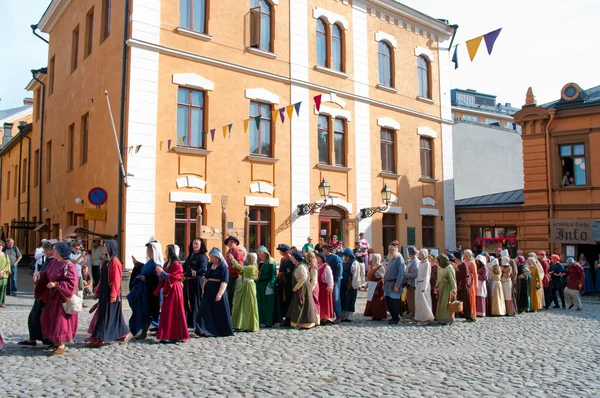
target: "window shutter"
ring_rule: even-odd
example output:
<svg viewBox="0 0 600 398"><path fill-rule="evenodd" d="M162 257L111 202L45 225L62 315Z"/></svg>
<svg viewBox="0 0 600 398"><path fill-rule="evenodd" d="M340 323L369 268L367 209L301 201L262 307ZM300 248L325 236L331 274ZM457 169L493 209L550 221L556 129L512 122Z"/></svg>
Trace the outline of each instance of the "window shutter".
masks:
<svg viewBox="0 0 600 398"><path fill-rule="evenodd" d="M261 11L259 7L258 8L254 8L250 10L250 47L260 47L261 27Z"/></svg>

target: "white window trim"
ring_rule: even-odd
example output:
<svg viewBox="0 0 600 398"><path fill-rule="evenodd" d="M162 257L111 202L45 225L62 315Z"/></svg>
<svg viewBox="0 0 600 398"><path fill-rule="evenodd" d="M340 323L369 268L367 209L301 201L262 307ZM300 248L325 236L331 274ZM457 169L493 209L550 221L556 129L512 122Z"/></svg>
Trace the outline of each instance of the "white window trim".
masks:
<svg viewBox="0 0 600 398"><path fill-rule="evenodd" d="M323 17L328 23L332 25L336 23L342 24L343 29L348 30L349 25L348 21L345 17L319 7L313 8L313 18L316 19Z"/></svg>
<svg viewBox="0 0 600 398"><path fill-rule="evenodd" d="M346 101L339 97L334 93L329 93L331 94L322 94L321 97L321 102L322 104L327 103L334 103L338 105L342 108L345 108L346 104Z"/></svg>
<svg viewBox="0 0 600 398"><path fill-rule="evenodd" d="M403 212L402 207L396 206L390 206L382 213L397 214L403 214Z"/></svg>
<svg viewBox="0 0 600 398"><path fill-rule="evenodd" d="M391 45L392 47L396 49L397 47L397 41L394 36L385 32L381 31L377 31L376 33L375 31L375 41L380 42L380 41L384 41Z"/></svg>
<svg viewBox="0 0 600 398"><path fill-rule="evenodd" d="M321 106L319 111L318 112L315 104L314 109L314 114L317 115L321 114L330 116L335 119L339 119L337 118L348 120L346 121L351 121L351 112L346 110L343 110L325 106Z"/></svg>
<svg viewBox="0 0 600 398"><path fill-rule="evenodd" d="M274 207L278 207L279 205L279 198L256 197L254 196L246 196L245 199L245 206L257 206Z"/></svg>
<svg viewBox="0 0 600 398"><path fill-rule="evenodd" d="M416 57L421 56L423 56L429 60L429 62L434 62L433 52L430 50L429 49L417 46L416 48L415 46L415 55Z"/></svg>
<svg viewBox="0 0 600 398"><path fill-rule="evenodd" d="M177 187L180 188L197 188L201 190L204 190L206 185L206 181L194 176L185 176L176 179Z"/></svg>
<svg viewBox="0 0 600 398"><path fill-rule="evenodd" d="M212 203L212 194L205 194L189 192L170 192L170 202L179 203L203 203L208 204Z"/></svg>
<svg viewBox="0 0 600 398"><path fill-rule="evenodd" d="M425 206L430 206L434 207L436 206L436 202L433 198L429 197L423 197L422 200L422 204Z"/></svg>
<svg viewBox="0 0 600 398"><path fill-rule="evenodd" d="M417 133L418 135L436 139L437 137L437 132L431 128L427 126L422 126L417 128Z"/></svg>
<svg viewBox="0 0 600 398"><path fill-rule="evenodd" d="M250 185L250 192L253 193L267 193L271 195L272 195L274 191L274 187L272 185L265 182L256 182L251 184Z"/></svg>
<svg viewBox="0 0 600 398"><path fill-rule="evenodd" d="M400 123L389 117L383 117L377 119L377 125L384 128L387 128L395 130L399 130L400 128Z"/></svg>
<svg viewBox="0 0 600 398"><path fill-rule="evenodd" d="M194 73L181 73L177 74L172 74L172 83L183 87L197 89L207 91L214 91L214 82Z"/></svg>
<svg viewBox="0 0 600 398"><path fill-rule="evenodd" d="M279 96L263 88L252 88L245 90L245 98L271 104L279 104Z"/></svg>
<svg viewBox="0 0 600 398"><path fill-rule="evenodd" d="M348 214L352 214L352 209L353 205L352 204L337 197L332 197L332 198L326 200L326 205L330 205L337 206L344 208L348 213ZM317 201L317 203L324 203L324 200L319 200L321 201ZM315 210L315 213L319 213L321 211L319 210Z"/></svg>
<svg viewBox="0 0 600 398"><path fill-rule="evenodd" d="M420 208L420 215L423 216L439 216L439 210L437 209L424 208Z"/></svg>

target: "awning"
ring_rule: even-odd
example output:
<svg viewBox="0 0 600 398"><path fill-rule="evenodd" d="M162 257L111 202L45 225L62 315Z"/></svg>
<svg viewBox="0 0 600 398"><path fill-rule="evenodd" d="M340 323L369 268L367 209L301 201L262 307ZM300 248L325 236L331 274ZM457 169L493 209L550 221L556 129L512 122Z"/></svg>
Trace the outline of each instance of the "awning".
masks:
<svg viewBox="0 0 600 398"><path fill-rule="evenodd" d="M41 224L32 230L34 231L32 232L51 232L51 229L45 224Z"/></svg>
<svg viewBox="0 0 600 398"><path fill-rule="evenodd" d="M77 235L78 234L89 235L99 237L103 239L113 239L117 236L115 235L110 235L91 231L83 227L79 226L71 226L65 231L64 236L65 237L72 237Z"/></svg>

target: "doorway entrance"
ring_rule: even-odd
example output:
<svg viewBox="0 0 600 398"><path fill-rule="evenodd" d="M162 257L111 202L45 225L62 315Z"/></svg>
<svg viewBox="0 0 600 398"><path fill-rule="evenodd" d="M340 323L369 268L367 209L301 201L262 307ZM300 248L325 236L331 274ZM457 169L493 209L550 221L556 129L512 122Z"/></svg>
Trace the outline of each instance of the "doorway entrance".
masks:
<svg viewBox="0 0 600 398"><path fill-rule="evenodd" d="M321 209L319 216L319 237L323 237L326 243L330 241L333 234L337 235L338 239L342 241L346 238L343 235L343 221L345 217L345 212L342 210L334 206L328 206Z"/></svg>

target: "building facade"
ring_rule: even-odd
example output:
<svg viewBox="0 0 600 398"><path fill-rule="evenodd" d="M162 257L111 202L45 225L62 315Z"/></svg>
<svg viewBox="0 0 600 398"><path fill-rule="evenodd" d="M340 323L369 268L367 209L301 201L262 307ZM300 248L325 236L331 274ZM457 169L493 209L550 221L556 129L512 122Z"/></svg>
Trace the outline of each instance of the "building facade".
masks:
<svg viewBox="0 0 600 398"><path fill-rule="evenodd" d="M202 212L202 234L208 245L221 246L223 235L247 230L249 249L265 244L272 252L279 241L302 246L307 237L339 233L350 247L360 229L379 252L391 240L431 247L454 247L454 194L452 184L452 125L450 106L448 43L454 32L451 26L393 1L263 0L208 2L153 0L130 0L127 36L123 35L125 3L118 0L53 0L38 26L50 36L42 160L43 169L42 220L53 233L77 225L94 228L83 213L92 206L86 195L95 186L107 190L106 221L96 221L95 231L120 235L124 258L145 256L144 245L152 236L164 243L174 242L186 249L195 234L198 207ZM119 192L120 166L105 93L110 98L118 139L122 120L124 162L129 186ZM322 202L318 187L323 178L332 187L324 207L302 216L297 205ZM392 192L392 202L383 212L361 220L360 209L384 205L380 191L386 184ZM39 123L33 122L32 134L39 134ZM299 103L290 116L285 107ZM126 56L126 70L122 75L123 52Z"/></svg>
<svg viewBox="0 0 600 398"><path fill-rule="evenodd" d="M497 103L497 96L478 92L472 89L451 89L452 118L456 121L501 127L521 132L520 127L514 120L513 116L519 109L514 107L509 103Z"/></svg>
<svg viewBox="0 0 600 398"><path fill-rule="evenodd" d="M519 248L525 251L543 250L573 256L584 254L592 263L598 257L600 237L600 199L598 192L600 185L600 177L597 172L599 159L592 155L600 145L600 86L585 91L575 83L567 83L562 90L560 99L551 103L538 106L530 88L523 109L514 115L515 121L522 126L524 177L524 189L485 197L465 199L456 203L457 231L458 239L464 248L473 246L477 238L494 243L489 234L503 233L501 241L512 244L516 241Z"/></svg>

